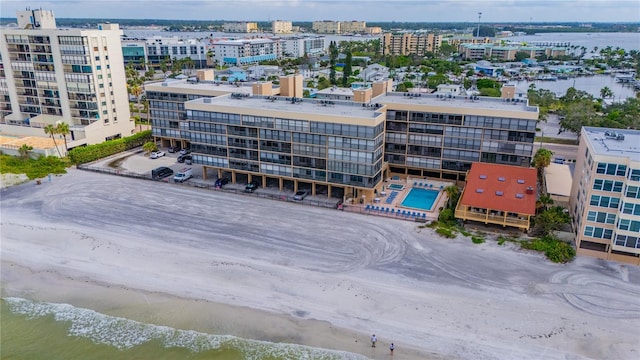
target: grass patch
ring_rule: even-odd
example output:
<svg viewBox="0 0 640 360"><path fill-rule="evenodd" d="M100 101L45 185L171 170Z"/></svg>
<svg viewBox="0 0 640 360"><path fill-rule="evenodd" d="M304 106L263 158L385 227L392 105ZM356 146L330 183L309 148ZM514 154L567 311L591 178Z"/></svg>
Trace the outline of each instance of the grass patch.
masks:
<svg viewBox="0 0 640 360"><path fill-rule="evenodd" d="M464 236L468 237L472 236L472 233L471 233L467 231L464 228L460 230L460 233Z"/></svg>
<svg viewBox="0 0 640 360"><path fill-rule="evenodd" d="M71 165L67 159L62 159L52 156L46 157L42 156L36 159L29 158L29 159L2 154L0 156L0 173L25 174L31 180L44 177L50 174L62 174L66 173L66 168Z"/></svg>
<svg viewBox="0 0 640 360"><path fill-rule="evenodd" d="M577 140L567 139L562 139L546 137L535 137L535 143L541 143L539 142L546 143L562 144L569 145L578 145L578 141Z"/></svg>
<svg viewBox="0 0 640 360"><path fill-rule="evenodd" d="M524 241L520 242L522 248L536 251L543 252L550 261L558 263L565 263L573 260L576 254L575 250L571 245L560 240L550 235L542 237L542 238Z"/></svg>

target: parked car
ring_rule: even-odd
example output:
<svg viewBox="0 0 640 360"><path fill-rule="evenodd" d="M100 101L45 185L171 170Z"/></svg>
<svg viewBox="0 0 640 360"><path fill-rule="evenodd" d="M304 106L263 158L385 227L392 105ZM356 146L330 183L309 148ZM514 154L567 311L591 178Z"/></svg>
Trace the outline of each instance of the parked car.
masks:
<svg viewBox="0 0 640 360"><path fill-rule="evenodd" d="M189 148L184 148L186 149L181 149L180 152L181 155L186 155L191 153L191 149Z"/></svg>
<svg viewBox="0 0 640 360"><path fill-rule="evenodd" d="M258 183L254 181L253 181L249 183L245 186L245 192L252 193L258 188Z"/></svg>
<svg viewBox="0 0 640 360"><path fill-rule="evenodd" d="M192 156L190 155L180 155L179 157L178 155L177 162L179 163L183 163L188 160L191 161L192 161Z"/></svg>
<svg viewBox="0 0 640 360"><path fill-rule="evenodd" d="M161 151L154 151L156 152L152 152L150 156L151 159L156 159L165 156L165 152Z"/></svg>
<svg viewBox="0 0 640 360"><path fill-rule="evenodd" d="M309 195L309 191L305 190L300 190L295 193L293 197L293 200L297 200L300 201L302 200Z"/></svg>
<svg viewBox="0 0 640 360"><path fill-rule="evenodd" d="M166 167L159 167L157 168L152 170L152 179L157 180L159 180L170 176L173 175L174 171L170 168Z"/></svg>
<svg viewBox="0 0 640 360"><path fill-rule="evenodd" d="M184 168L174 175L174 181L182 183L183 182L193 177L192 170L191 168Z"/></svg>
<svg viewBox="0 0 640 360"><path fill-rule="evenodd" d="M178 146L172 146L168 148L168 152L171 153L175 153L180 151L182 149Z"/></svg>
<svg viewBox="0 0 640 360"><path fill-rule="evenodd" d="M228 184L229 180L228 178L218 178L215 183L215 187L217 188L221 188L225 185Z"/></svg>

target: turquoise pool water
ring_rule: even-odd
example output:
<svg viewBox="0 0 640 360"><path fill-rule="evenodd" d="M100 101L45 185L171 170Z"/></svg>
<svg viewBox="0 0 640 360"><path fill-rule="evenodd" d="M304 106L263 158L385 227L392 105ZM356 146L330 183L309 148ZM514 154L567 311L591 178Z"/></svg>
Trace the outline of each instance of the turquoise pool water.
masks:
<svg viewBox="0 0 640 360"><path fill-rule="evenodd" d="M402 190L404 189L404 185L398 184L392 184L388 185L388 188L392 190Z"/></svg>
<svg viewBox="0 0 640 360"><path fill-rule="evenodd" d="M431 211L440 191L434 190L418 188L412 188L402 201L401 206L414 209L418 209L426 211Z"/></svg>

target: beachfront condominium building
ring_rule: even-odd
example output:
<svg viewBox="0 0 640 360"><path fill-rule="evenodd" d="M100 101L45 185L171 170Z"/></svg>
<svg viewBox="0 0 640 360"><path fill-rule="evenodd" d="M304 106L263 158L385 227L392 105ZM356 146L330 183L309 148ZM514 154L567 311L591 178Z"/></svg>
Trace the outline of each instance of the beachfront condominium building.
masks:
<svg viewBox="0 0 640 360"><path fill-rule="evenodd" d="M317 33L326 34L341 34L341 23L338 21L324 20L322 21L314 21L312 24L312 30Z"/></svg>
<svg viewBox="0 0 640 360"><path fill-rule="evenodd" d="M366 22L364 21L358 21L352 20L354 21L344 21L340 23L340 29L341 33L346 34L360 34L365 33L366 26Z"/></svg>
<svg viewBox="0 0 640 360"><path fill-rule="evenodd" d="M260 38L258 39L244 39L219 41L214 44L214 55L215 61L219 64L238 65L253 64L262 61L274 60L278 58L276 45L273 40L269 39Z"/></svg>
<svg viewBox="0 0 640 360"><path fill-rule="evenodd" d="M382 49L384 55L414 55L423 56L429 52L437 52L442 44L442 35L419 33L405 33L399 34L385 33L382 37Z"/></svg>
<svg viewBox="0 0 640 360"><path fill-rule="evenodd" d="M179 60L187 58L191 59L195 68L201 68L206 66L207 56L207 51L205 42L197 39L183 39L176 37L167 37L155 36L150 38L128 38L126 37L122 39L122 49L125 65L132 64L137 68L143 69L147 66L151 66L155 68L160 68L163 62L170 64L172 60Z"/></svg>
<svg viewBox="0 0 640 360"><path fill-rule="evenodd" d="M640 131L586 127L582 127L570 198L570 209L578 254L594 256L600 258L640 265L640 146Z"/></svg>
<svg viewBox="0 0 640 360"><path fill-rule="evenodd" d="M18 27L2 29L0 40L1 67L0 72L0 132L9 134L39 136L47 136L42 128L61 122L68 123L71 131L67 146L72 147L102 142L106 140L131 135L135 124L131 121L120 37L122 33L117 24L99 24L97 30L56 28L55 17L51 11L38 9L18 12Z"/></svg>
<svg viewBox="0 0 640 360"><path fill-rule="evenodd" d="M223 32L244 33L251 33L258 32L258 26L256 22L231 22L223 24Z"/></svg>
<svg viewBox="0 0 640 360"><path fill-rule="evenodd" d="M235 182L257 179L263 186L269 182L296 188L302 186L315 192L340 197L344 196L371 199L386 177L391 175L440 178L463 181L473 162L501 163L528 167L530 163L538 109L519 101L451 96L399 93L392 92L392 80L381 81L351 91L352 97L302 99L302 75L280 77L280 87L275 87L269 82L254 83L251 87L200 82L192 84L184 80L147 85L146 89L150 104L153 132L165 146L190 144L194 161L220 176L228 176Z"/></svg>
<svg viewBox="0 0 640 360"><path fill-rule="evenodd" d="M292 21L276 20L272 22L272 32L274 35L277 34L287 34L292 33Z"/></svg>

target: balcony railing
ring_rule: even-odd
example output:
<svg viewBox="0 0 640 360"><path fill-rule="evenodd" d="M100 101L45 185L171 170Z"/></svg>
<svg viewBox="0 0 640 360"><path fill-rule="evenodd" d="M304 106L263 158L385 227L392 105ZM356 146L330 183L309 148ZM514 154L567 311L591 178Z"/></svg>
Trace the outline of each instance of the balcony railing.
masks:
<svg viewBox="0 0 640 360"><path fill-rule="evenodd" d="M522 219L511 216L497 215L462 210L457 208L455 212L455 217L461 219L501 225L508 226L517 227L525 229L529 228L529 219Z"/></svg>

